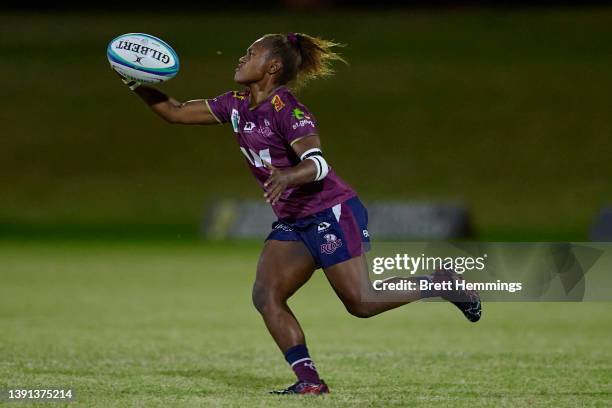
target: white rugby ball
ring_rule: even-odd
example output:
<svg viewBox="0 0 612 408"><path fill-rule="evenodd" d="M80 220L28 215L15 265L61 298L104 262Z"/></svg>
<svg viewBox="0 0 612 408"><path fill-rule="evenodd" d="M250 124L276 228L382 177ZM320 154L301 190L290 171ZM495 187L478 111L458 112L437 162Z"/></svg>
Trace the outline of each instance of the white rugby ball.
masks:
<svg viewBox="0 0 612 408"><path fill-rule="evenodd" d="M109 44L107 48L107 58L112 68L129 79L145 83L157 83L164 82L174 77L178 73L179 67L179 60L175 51L165 42L160 39L150 35L141 33L127 33L119 36L113 39Z"/></svg>

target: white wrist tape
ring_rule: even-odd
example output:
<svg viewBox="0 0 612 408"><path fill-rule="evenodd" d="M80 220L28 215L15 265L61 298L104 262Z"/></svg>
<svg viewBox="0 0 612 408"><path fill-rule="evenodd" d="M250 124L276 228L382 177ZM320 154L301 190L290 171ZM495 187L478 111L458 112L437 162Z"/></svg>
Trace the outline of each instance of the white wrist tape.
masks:
<svg viewBox="0 0 612 408"><path fill-rule="evenodd" d="M302 161L307 159L311 160L315 163L317 170L315 181L319 181L325 178L329 171L329 167L325 159L322 155L321 150L317 148L313 148L304 152L300 157Z"/></svg>

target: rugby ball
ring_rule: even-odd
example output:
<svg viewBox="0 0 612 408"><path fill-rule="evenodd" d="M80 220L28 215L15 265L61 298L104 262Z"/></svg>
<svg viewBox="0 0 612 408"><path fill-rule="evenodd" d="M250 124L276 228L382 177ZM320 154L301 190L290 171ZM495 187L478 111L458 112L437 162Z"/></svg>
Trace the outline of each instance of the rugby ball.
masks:
<svg viewBox="0 0 612 408"><path fill-rule="evenodd" d="M174 77L178 73L179 67L179 60L175 51L165 42L160 39L150 35L141 33L127 33L119 36L113 39L109 44L107 48L107 57L110 64L113 69L130 80L146 83L157 83L164 82Z"/></svg>

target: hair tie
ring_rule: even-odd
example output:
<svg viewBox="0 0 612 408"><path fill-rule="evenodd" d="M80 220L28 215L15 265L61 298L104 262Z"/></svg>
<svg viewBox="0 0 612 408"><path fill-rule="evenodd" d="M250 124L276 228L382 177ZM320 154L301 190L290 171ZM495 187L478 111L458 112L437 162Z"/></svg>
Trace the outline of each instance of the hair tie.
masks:
<svg viewBox="0 0 612 408"><path fill-rule="evenodd" d="M297 46L298 44L298 39L296 34L292 32L287 34L287 39L289 43L293 46Z"/></svg>

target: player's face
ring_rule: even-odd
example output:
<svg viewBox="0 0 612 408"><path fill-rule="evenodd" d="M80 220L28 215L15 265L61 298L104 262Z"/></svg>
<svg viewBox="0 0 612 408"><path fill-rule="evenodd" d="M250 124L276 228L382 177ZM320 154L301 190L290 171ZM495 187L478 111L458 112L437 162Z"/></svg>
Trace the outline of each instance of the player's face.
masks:
<svg viewBox="0 0 612 408"><path fill-rule="evenodd" d="M267 72L269 67L268 55L268 51L264 45L262 39L259 39L248 48L246 54L239 59L238 65L235 71L234 81L240 84L247 85L261 80Z"/></svg>

